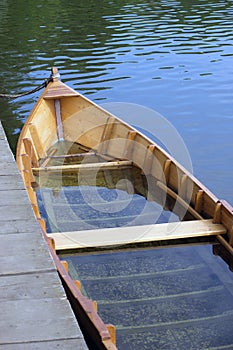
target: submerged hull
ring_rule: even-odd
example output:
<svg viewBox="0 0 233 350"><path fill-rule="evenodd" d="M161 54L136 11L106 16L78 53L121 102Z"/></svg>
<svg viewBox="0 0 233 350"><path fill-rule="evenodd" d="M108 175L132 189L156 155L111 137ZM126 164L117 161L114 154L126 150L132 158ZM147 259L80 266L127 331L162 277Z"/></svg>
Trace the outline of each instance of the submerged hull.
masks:
<svg viewBox="0 0 233 350"><path fill-rule="evenodd" d="M150 246L173 245L194 242L212 242L215 253L219 255L232 267L233 247L233 213L230 205L216 197L167 153L144 135L87 99L58 80L54 74L53 80L45 89L31 113L20 135L17 150L17 164L25 183L31 203L50 249L68 297L90 347L94 349L116 349L116 336L114 326L104 324L97 312L96 304L83 295L80 289L80 283L69 276L66 262L59 259L57 252L77 251L88 252L118 248L127 249ZM51 219L46 224L39 208L37 189L48 186L52 183L53 193L63 186L67 188L69 183L77 180L86 186L102 186L103 176L108 184L108 188L112 188L117 184L121 184L121 189L129 194L136 193L150 202L156 202L161 208L174 213L179 222L158 222L156 215L151 222L153 208L148 204L148 209L145 213L145 219L139 221L134 218L129 226L125 217L117 224L118 228L111 227L111 219L101 219L108 224L96 227L90 219L75 222L70 230L67 221L64 225L63 232L56 232L58 228ZM133 172L133 180L123 181L128 169ZM76 209L78 204L72 203ZM94 173L94 177L88 174Z"/></svg>

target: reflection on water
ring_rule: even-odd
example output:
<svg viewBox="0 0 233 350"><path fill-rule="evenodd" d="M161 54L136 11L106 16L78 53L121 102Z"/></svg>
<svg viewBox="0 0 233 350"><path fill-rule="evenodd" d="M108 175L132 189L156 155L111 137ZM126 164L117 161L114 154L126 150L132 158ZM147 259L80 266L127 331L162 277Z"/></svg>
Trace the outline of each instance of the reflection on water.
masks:
<svg viewBox="0 0 233 350"><path fill-rule="evenodd" d="M40 1L31 0L29 4L5 0L0 2L0 46L1 64L0 68L1 92L23 92L39 84L43 79L48 77L50 67L55 64L60 70L63 80L76 89L88 95L95 101L116 102L133 102L155 109L166 117L178 130L188 147L197 176L219 196L233 202L231 187L232 167L231 137L232 133L232 80L233 34L232 23L233 7L231 1L154 1L144 0L137 4L134 0L112 2L102 0L97 4L90 1ZM1 117L14 150L20 129L39 94L9 102L1 101ZM143 127L143 118L136 118L133 124ZM149 120L149 125L153 125L153 120Z"/></svg>

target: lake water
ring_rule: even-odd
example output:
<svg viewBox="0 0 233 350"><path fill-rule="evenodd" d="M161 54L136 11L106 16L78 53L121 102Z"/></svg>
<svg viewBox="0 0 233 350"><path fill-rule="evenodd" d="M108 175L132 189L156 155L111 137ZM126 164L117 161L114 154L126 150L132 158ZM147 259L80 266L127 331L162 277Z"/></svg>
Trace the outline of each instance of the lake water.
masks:
<svg viewBox="0 0 233 350"><path fill-rule="evenodd" d="M50 73L50 67L54 65L58 67L63 81L98 103L113 103L118 102L138 104L157 111L173 126L184 141L191 159L194 173L203 183L219 197L233 203L232 177L233 169L232 137L233 129L233 25L233 1L207 1L203 0L183 1L106 1L54 1L32 0L25 2L8 0L0 0L0 93L18 93L28 90L42 82ZM39 94L11 101L1 100L1 117L12 147L14 150L20 130ZM129 121L149 132L158 136L159 131L152 114L140 115L134 114Z"/></svg>

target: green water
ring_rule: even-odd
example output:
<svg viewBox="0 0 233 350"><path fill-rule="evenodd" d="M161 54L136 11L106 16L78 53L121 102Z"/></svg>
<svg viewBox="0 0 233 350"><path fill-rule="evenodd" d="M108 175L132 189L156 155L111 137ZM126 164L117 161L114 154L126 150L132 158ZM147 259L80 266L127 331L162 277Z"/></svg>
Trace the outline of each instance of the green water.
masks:
<svg viewBox="0 0 233 350"><path fill-rule="evenodd" d="M17 93L30 89L49 76L50 66L55 65L59 68L63 81L88 96L97 103L127 102L139 104L157 111L173 124L185 142L191 158L195 175L219 197L233 203L232 180L233 169L232 140L233 125L232 120L233 101L232 97L233 33L232 25L233 13L232 1L206 0L178 1L174 0L152 1L92 1L34 0L26 1L0 0L0 92ZM9 102L1 100L1 117L14 150L19 132L39 94ZM152 115L143 116L134 114L129 121L158 137L161 131L155 123Z"/></svg>

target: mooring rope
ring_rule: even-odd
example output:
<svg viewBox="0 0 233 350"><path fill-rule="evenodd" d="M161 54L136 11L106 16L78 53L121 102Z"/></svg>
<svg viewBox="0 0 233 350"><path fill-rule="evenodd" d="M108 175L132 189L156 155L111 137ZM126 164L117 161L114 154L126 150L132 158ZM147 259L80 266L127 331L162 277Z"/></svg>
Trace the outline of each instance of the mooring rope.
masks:
<svg viewBox="0 0 233 350"><path fill-rule="evenodd" d="M35 88L33 88L33 89L20 94L0 94L0 98L13 99L29 95L38 91L44 88L48 85L49 82L53 80L53 76L51 75L50 77L44 80L44 82Z"/></svg>

